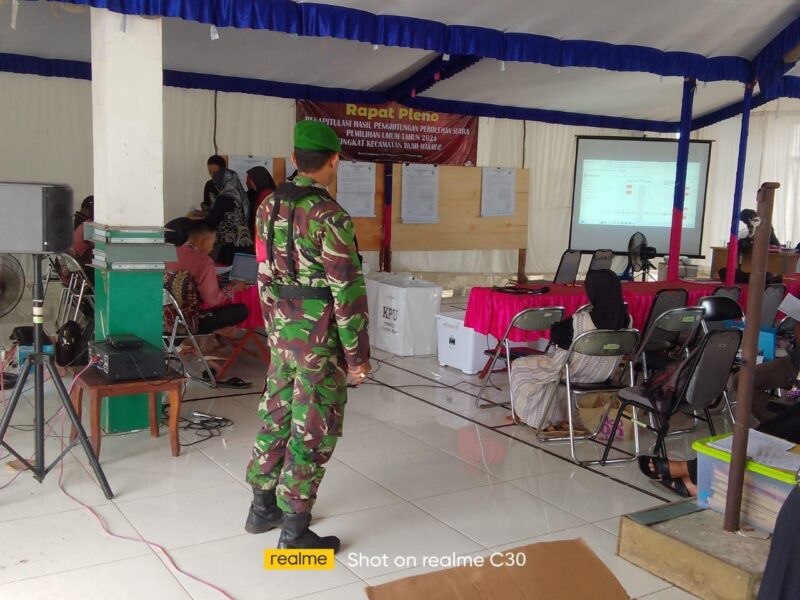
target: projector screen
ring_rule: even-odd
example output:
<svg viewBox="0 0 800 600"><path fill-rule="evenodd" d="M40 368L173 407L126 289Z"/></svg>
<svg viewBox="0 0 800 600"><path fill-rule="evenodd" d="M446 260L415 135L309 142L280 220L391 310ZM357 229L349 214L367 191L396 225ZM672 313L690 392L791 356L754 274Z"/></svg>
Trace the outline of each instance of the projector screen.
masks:
<svg viewBox="0 0 800 600"><path fill-rule="evenodd" d="M570 236L570 249L592 252L601 248L627 254L629 237L639 230L645 235L649 245L655 247L659 254L668 254L673 208L676 161L678 140L578 136ZM686 181L681 248L681 255L699 257L701 248L705 200L711 141L691 141Z"/></svg>

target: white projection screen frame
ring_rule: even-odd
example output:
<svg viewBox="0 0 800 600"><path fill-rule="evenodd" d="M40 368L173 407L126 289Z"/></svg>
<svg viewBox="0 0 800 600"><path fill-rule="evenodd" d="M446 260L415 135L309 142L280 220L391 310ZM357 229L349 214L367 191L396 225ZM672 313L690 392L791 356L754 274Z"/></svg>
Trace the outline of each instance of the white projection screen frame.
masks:
<svg viewBox="0 0 800 600"><path fill-rule="evenodd" d="M577 136L577 144L570 232L570 249L589 253L599 249L610 249L619 254L627 254L628 241L635 232L640 231L646 236L649 245L655 247L659 255L668 254L673 207L675 170L678 143L675 139L584 136ZM688 167L681 249L681 255L700 258L711 145L711 141L691 141Z"/></svg>

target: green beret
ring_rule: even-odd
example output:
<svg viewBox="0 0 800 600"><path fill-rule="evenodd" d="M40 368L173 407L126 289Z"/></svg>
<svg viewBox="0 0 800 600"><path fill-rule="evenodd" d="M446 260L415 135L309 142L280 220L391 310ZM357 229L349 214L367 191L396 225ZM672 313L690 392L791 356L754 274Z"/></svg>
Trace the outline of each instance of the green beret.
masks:
<svg viewBox="0 0 800 600"><path fill-rule="evenodd" d="M341 152L341 146L339 138L333 129L322 122L310 120L304 120L296 123L294 130L294 146L296 149L317 151L318 150L328 150L336 152Z"/></svg>

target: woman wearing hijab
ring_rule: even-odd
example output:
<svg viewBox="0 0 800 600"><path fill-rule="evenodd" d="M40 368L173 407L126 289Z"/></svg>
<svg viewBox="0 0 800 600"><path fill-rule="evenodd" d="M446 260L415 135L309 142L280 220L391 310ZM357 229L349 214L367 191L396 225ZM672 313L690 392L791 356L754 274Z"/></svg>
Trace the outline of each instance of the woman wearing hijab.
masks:
<svg viewBox="0 0 800 600"><path fill-rule="evenodd" d="M585 290L592 306L591 310L580 312L551 326L551 348L547 354L519 358L512 363L511 382L513 406L517 421L551 433L569 431L564 396L560 395L547 405L553 395L562 390L558 387L570 346L576 337L593 330L618 330L628 326L628 316L619 279L615 273L609 270L595 270L588 273L585 283ZM583 383L596 383L605 381L611 377L619 362L619 357L591 357L575 354L570 361L570 374L573 381Z"/></svg>
<svg viewBox="0 0 800 600"><path fill-rule="evenodd" d="M228 169L220 169L213 174L213 180L219 192L206 219L216 230L219 245L215 261L224 265L231 265L236 253L253 254L253 234L249 226L250 218L250 205L248 197L237 174L233 171Z"/></svg>
<svg viewBox="0 0 800 600"><path fill-rule="evenodd" d="M268 170L262 166L257 166L248 170L246 183L247 185L250 211L249 216L249 228L252 233L255 229L255 224L256 212L260 204L275 190L276 186L273 178Z"/></svg>

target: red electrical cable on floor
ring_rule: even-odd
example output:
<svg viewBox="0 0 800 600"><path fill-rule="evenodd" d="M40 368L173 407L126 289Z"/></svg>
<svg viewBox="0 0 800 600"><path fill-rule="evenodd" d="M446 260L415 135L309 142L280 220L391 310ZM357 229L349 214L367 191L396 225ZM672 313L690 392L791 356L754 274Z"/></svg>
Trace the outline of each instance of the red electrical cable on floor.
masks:
<svg viewBox="0 0 800 600"><path fill-rule="evenodd" d="M113 533L101 516L92 508L71 494L63 487L63 459L59 464L59 472L58 485L62 492L72 500L89 511L99 524L106 534L114 538L147 544L152 549L160 550L166 558L173 569L187 577L196 581L218 592L225 598L229 600L235 600L225 590L178 567L175 561L164 546L141 537L134 537ZM48 422L46 424L52 435L61 439L62 453L65 447L64 436L65 419L63 417L63 406L54 417L62 415L60 437ZM75 383L96 361L92 361L73 378L67 394L71 396ZM20 471L8 482L0 487L0 491L12 483L25 471ZM4 410L6 406L6 399L2 381L0 381L0 389ZM0 372L2 372L2 362L0 362Z"/></svg>

